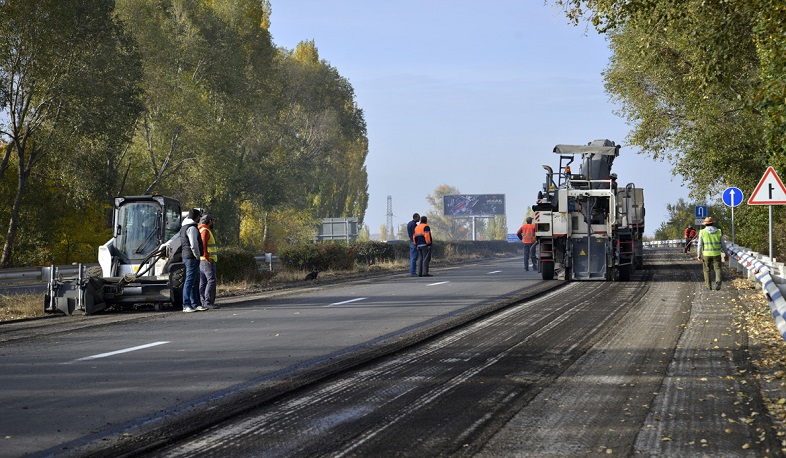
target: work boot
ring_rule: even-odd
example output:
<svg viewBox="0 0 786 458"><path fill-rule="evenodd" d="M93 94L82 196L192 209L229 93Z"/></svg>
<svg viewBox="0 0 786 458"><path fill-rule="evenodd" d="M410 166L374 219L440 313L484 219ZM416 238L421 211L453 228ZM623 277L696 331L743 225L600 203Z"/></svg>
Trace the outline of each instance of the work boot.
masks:
<svg viewBox="0 0 786 458"><path fill-rule="evenodd" d="M721 282L716 282L715 287L716 290L721 290Z"/></svg>

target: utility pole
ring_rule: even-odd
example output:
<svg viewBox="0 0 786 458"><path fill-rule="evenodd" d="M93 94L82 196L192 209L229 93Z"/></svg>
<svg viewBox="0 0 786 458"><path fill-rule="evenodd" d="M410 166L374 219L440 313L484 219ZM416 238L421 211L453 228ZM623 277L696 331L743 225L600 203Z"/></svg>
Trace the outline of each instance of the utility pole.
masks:
<svg viewBox="0 0 786 458"><path fill-rule="evenodd" d="M392 197L393 196L387 195L387 219L386 223L388 234L387 240L393 240L394 237L393 224Z"/></svg>

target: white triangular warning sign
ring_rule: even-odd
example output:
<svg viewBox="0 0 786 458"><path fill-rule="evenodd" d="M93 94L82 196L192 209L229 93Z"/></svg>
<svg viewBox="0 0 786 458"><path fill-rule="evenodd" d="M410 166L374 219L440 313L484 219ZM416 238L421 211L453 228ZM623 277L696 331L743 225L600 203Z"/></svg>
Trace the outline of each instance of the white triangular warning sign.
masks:
<svg viewBox="0 0 786 458"><path fill-rule="evenodd" d="M748 200L748 205L773 205L786 204L786 188L771 165L766 171Z"/></svg>

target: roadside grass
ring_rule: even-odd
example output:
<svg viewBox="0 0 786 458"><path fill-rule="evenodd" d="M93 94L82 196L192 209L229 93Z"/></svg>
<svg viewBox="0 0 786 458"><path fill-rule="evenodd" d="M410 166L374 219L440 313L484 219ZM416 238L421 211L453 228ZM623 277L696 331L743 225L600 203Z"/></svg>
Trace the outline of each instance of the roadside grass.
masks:
<svg viewBox="0 0 786 458"><path fill-rule="evenodd" d="M38 317L46 315L44 311L44 294L20 294L18 295L0 295L0 321L6 321Z"/></svg>

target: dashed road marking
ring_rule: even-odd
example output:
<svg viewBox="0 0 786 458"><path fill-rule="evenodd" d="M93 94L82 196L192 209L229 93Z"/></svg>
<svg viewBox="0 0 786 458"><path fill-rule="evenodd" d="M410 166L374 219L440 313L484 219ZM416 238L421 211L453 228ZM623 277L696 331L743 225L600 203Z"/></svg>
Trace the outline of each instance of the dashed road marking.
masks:
<svg viewBox="0 0 786 458"><path fill-rule="evenodd" d="M130 352L139 350L170 343L169 341L159 341L161 342L156 342L138 346L100 354L79 358L71 362L84 361L103 358L116 355Z"/></svg>
<svg viewBox="0 0 786 458"><path fill-rule="evenodd" d="M342 305L355 302L360 301L367 299L368 298L362 297L361 298L357 298L344 301L330 304L324 307L336 306L334 305Z"/></svg>

